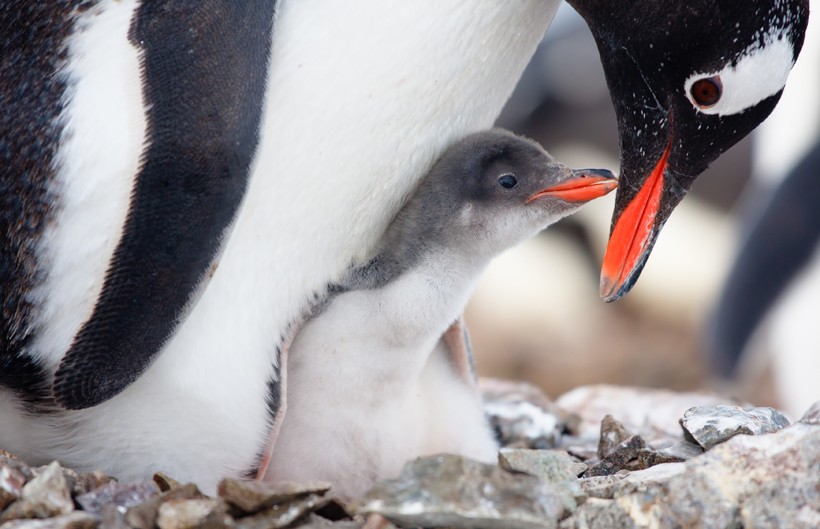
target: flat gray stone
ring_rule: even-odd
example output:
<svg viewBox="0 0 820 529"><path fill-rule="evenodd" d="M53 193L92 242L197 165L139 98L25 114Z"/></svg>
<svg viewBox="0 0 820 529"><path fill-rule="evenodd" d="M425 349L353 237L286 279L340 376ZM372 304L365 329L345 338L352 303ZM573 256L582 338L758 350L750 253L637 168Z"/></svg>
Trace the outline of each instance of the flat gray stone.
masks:
<svg viewBox="0 0 820 529"><path fill-rule="evenodd" d="M488 465L453 455L441 455L417 459L407 464L398 478L379 483L368 492L358 512L365 514L379 513L401 527L440 527L474 529L551 529L556 527L558 521L571 513L577 506L572 490L534 476L510 473L493 465Z"/></svg>
<svg viewBox="0 0 820 529"><path fill-rule="evenodd" d="M310 494L282 503L278 503L256 514L244 517L236 521L234 529L278 529L288 527L328 503L329 499L316 494Z"/></svg>
<svg viewBox="0 0 820 529"><path fill-rule="evenodd" d="M707 450L739 434L756 435L773 432L789 425L788 419L781 413L775 409L766 407L746 409L736 406L721 405L693 407L686 411L680 421L681 427L701 446Z"/></svg>
<svg viewBox="0 0 820 529"><path fill-rule="evenodd" d="M619 473L614 475L583 479L581 483L583 489L589 496L601 499L613 499L638 492L643 492L659 488L667 483L673 478L685 472L685 465L681 463L665 463L643 470Z"/></svg>
<svg viewBox="0 0 820 529"><path fill-rule="evenodd" d="M566 452L561 450L549 450L502 448L499 452L499 464L503 469L515 472L519 472L540 477L548 481L562 481L573 480L578 476L574 473L578 462Z"/></svg>
<svg viewBox="0 0 820 529"><path fill-rule="evenodd" d="M561 450L546 450L524 449L502 448L499 452L499 466L503 469L513 472L519 472L538 477L550 482L559 483L573 494L577 502L582 502L585 497L576 474L580 464L566 452Z"/></svg>

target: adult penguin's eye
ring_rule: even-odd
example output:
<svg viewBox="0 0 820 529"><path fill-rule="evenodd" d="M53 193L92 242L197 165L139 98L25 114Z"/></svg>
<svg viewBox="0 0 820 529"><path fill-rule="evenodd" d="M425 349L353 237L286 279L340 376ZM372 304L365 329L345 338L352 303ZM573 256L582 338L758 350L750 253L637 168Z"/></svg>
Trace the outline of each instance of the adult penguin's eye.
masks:
<svg viewBox="0 0 820 529"><path fill-rule="evenodd" d="M517 180L514 175L510 174L505 174L500 176L498 180L499 185L500 185L506 189L511 189L517 185Z"/></svg>
<svg viewBox="0 0 820 529"><path fill-rule="evenodd" d="M719 75L698 80L692 84L690 91L693 101L702 108L707 108L716 104L720 99L722 95L722 84Z"/></svg>

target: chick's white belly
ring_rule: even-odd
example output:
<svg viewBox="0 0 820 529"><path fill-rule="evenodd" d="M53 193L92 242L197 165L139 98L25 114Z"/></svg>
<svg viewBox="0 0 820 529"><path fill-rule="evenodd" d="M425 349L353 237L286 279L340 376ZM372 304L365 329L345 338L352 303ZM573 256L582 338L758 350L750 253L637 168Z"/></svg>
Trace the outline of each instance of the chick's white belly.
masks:
<svg viewBox="0 0 820 529"><path fill-rule="evenodd" d="M351 292L333 302L324 313L310 321L301 331L290 349L287 384L287 409L266 480L319 480L332 482L334 493L346 498L360 497L376 480L397 476L406 461L422 455L449 451L489 462L495 458L496 446L486 421L478 392L457 376L435 331L408 339L397 345L390 332L389 317L377 310L365 311L345 297L367 298Z"/></svg>

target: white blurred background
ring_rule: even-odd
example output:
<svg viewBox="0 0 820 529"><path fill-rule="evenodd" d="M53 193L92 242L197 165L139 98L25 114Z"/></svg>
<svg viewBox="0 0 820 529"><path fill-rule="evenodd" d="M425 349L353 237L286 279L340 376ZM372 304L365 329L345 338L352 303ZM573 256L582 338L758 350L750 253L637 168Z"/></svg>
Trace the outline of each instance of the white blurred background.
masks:
<svg viewBox="0 0 820 529"><path fill-rule="evenodd" d="M781 182L820 138L820 18L815 14L810 23L809 35L777 110L758 130L721 157L696 182L691 192L671 216L636 286L624 299L608 305L598 298L598 274L608 234L615 193L585 206L580 212L493 261L484 276L466 313L480 374L534 381L552 398L578 385L603 382L687 390L713 388L759 405L779 406L795 419L820 397L820 258L799 267L799 273L764 267L760 281L780 272L788 286L781 293L763 301L757 289L740 288L741 297L723 294L732 275L748 269L749 260L736 264L737 254ZM558 159L575 167L602 167L618 170L616 122L594 41L580 17L564 4L498 124L537 140ZM759 322L742 318L740 309L756 302L766 307ZM745 345L725 344L720 335L750 335ZM811 246L818 223L803 222ZM820 190L820 167L808 186ZM819 212L820 203L802 205Z"/></svg>

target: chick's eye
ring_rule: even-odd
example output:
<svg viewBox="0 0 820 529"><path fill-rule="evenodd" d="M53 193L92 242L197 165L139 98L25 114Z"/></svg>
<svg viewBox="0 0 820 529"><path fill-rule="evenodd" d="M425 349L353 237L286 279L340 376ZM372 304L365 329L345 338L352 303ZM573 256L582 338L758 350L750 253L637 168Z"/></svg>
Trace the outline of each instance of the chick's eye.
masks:
<svg viewBox="0 0 820 529"><path fill-rule="evenodd" d="M506 174L499 177L498 182L500 185L506 189L511 189L517 185L517 181L514 175L510 174Z"/></svg>
<svg viewBox="0 0 820 529"><path fill-rule="evenodd" d="M693 83L690 89L690 93L695 103L699 106L705 108L715 105L720 99L722 95L722 84L719 76L712 77L701 79Z"/></svg>

